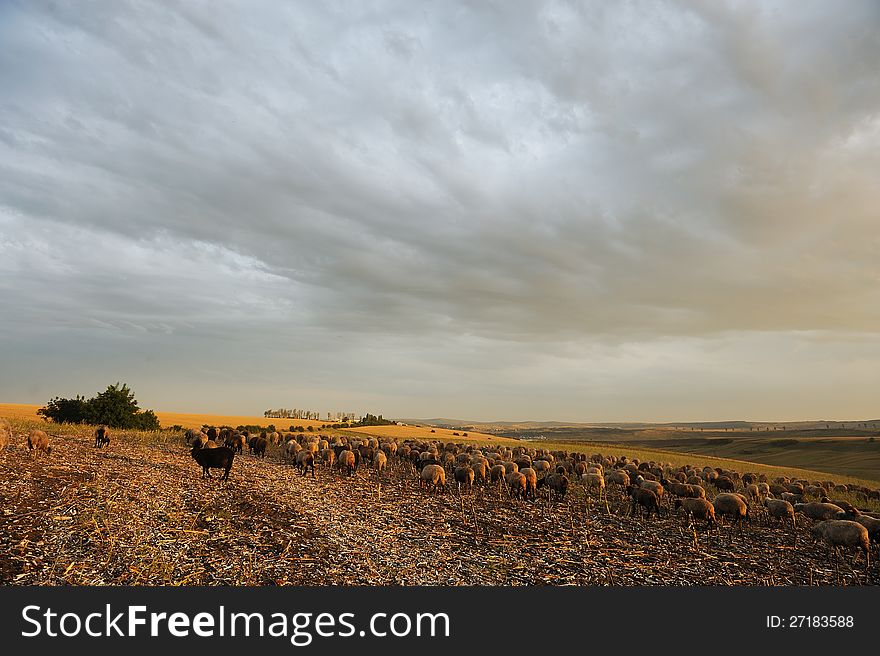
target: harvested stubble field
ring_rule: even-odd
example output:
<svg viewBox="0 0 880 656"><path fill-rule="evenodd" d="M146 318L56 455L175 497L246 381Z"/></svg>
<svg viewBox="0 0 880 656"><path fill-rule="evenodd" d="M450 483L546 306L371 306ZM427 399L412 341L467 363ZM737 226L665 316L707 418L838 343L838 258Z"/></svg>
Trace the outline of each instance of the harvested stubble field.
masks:
<svg viewBox="0 0 880 656"><path fill-rule="evenodd" d="M108 450L96 450L89 432L52 426L54 450L50 458L32 460L19 429L11 446L0 454L0 583L38 585L838 585L876 584L877 569L850 555L833 561L824 547L814 545L804 525L796 530L766 527L759 520L741 534L729 525L708 534L675 515L647 521L625 516L629 506L616 496L607 505L588 500L579 487L563 502L510 500L495 489L460 495L452 487L446 494L431 495L421 490L409 464L397 464L379 484L375 471L362 470L349 479L319 466L316 478L302 477L273 450L265 460L237 455L228 483L200 478L201 472L179 437L165 432L160 440L141 434L116 434Z"/></svg>

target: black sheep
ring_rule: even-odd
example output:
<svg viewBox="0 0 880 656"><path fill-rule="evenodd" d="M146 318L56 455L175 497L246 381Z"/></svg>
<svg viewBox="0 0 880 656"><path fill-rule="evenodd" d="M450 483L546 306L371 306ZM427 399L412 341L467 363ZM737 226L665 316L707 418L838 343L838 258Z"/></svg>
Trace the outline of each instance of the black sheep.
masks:
<svg viewBox="0 0 880 656"><path fill-rule="evenodd" d="M234 452L231 448L225 447L219 447L211 449L205 449L193 448L191 452L192 457L203 467L203 477L211 478L209 468L215 468L226 469L221 480L228 480L229 472L232 466L234 458Z"/></svg>

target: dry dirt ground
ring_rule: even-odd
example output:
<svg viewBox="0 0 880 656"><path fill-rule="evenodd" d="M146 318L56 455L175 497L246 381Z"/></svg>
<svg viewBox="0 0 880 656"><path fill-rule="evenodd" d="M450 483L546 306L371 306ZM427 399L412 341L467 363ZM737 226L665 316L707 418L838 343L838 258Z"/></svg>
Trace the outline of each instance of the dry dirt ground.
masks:
<svg viewBox="0 0 880 656"><path fill-rule="evenodd" d="M730 525L709 533L674 513L651 521L625 516L629 508L619 496L606 504L588 500L578 487L564 502L511 500L495 489L460 495L453 485L446 494L432 495L420 489L412 467L402 462L379 483L375 471L360 470L352 479L319 467L316 478L304 477L273 453L264 460L247 455L237 456L228 482L201 479L201 471L184 445L147 445L115 439L108 449L96 450L91 439L68 437L56 440L51 457L33 460L20 436L0 454L0 583L27 585L639 585L876 585L879 568L850 553L833 558L823 545L814 545L804 524L795 530L764 526L761 517L741 533Z"/></svg>

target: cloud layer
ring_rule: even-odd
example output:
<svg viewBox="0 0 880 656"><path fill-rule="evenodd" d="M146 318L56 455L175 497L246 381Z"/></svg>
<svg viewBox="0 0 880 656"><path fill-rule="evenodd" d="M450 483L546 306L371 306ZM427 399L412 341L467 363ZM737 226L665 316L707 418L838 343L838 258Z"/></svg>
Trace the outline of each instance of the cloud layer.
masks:
<svg viewBox="0 0 880 656"><path fill-rule="evenodd" d="M880 71L880 10L873 1L848 3L845 12L825 2L769 3L682 2L522 3L124 3L4 3L0 18L0 294L4 400L41 402L55 394L92 393L115 379L128 381L146 406L251 413L273 406L372 410L389 415L592 420L850 417L876 415L873 398L858 391L880 383Z"/></svg>

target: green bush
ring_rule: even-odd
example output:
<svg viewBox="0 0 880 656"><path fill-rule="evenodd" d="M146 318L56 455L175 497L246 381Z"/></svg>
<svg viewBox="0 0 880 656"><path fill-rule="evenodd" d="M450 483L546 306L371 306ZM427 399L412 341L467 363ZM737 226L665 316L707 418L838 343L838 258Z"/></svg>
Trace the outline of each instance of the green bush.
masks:
<svg viewBox="0 0 880 656"><path fill-rule="evenodd" d="M103 424L113 428L145 430L160 430L160 422L152 410L141 411L132 391L126 384L116 383L89 400L79 396L74 399L56 397L49 401L46 406L39 409L37 413L46 419L58 423Z"/></svg>

